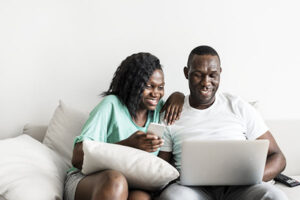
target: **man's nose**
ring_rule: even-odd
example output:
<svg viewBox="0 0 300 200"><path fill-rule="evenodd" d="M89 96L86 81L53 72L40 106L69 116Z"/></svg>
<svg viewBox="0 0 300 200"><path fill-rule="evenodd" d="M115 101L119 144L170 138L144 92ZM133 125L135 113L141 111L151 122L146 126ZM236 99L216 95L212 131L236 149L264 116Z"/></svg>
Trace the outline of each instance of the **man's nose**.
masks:
<svg viewBox="0 0 300 200"><path fill-rule="evenodd" d="M211 83L209 76L203 76L201 82L200 82L202 86L209 86Z"/></svg>

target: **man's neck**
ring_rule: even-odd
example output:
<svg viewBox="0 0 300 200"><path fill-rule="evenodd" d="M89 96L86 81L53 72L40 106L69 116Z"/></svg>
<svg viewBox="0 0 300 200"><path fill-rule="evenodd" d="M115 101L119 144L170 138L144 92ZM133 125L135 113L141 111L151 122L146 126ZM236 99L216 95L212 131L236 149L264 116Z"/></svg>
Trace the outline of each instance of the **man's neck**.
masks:
<svg viewBox="0 0 300 200"><path fill-rule="evenodd" d="M214 104L216 98L214 97L210 102L204 103L201 102L196 99L193 99L190 94L189 99L190 106L196 109L198 109L203 110L208 108L213 105L213 102Z"/></svg>

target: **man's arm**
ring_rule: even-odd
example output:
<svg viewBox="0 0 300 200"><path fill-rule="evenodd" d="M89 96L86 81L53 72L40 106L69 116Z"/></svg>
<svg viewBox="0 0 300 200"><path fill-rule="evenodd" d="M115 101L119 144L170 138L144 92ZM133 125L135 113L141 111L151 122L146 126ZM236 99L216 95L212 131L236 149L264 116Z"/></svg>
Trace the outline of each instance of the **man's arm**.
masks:
<svg viewBox="0 0 300 200"><path fill-rule="evenodd" d="M173 92L168 98L161 110L161 113L165 111L164 120L168 122L166 123L169 125L173 124L176 120L179 120L181 114L185 96L183 93L179 92Z"/></svg>
<svg viewBox="0 0 300 200"><path fill-rule="evenodd" d="M263 181L269 181L271 180L277 175L284 170L284 169L286 165L286 160L283 154L280 149L271 133L268 131L258 138L256 139L266 139L270 142L268 151L267 160L265 168L263 177Z"/></svg>

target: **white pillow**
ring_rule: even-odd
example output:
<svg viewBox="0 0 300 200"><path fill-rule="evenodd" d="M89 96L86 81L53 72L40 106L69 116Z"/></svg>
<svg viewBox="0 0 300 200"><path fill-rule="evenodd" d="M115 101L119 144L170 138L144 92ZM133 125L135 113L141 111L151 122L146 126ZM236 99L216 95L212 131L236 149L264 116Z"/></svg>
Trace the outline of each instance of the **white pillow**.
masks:
<svg viewBox="0 0 300 200"><path fill-rule="evenodd" d="M6 199L11 200L62 200L65 175L68 168L59 155L47 147L31 137L27 135L22 135L17 137L3 140L0 141L0 150L1 154L0 165L0 195Z"/></svg>
<svg viewBox="0 0 300 200"><path fill-rule="evenodd" d="M23 134L24 134L28 135L37 140L40 142L43 142L43 140L47 131L47 129L48 127L44 125L38 125L30 124L26 124L23 129Z"/></svg>
<svg viewBox="0 0 300 200"><path fill-rule="evenodd" d="M82 112L67 106L60 100L59 105L56 109L48 127L43 143L61 155L70 168L71 166L71 161L72 157L73 149L74 138L79 135L80 135L82 127L88 118L88 112Z"/></svg>
<svg viewBox="0 0 300 200"><path fill-rule="evenodd" d="M179 172L171 165L167 162L160 158L150 153L137 149L125 146L100 142L90 141L84 141L83 144L84 157L82 169L82 173L88 174L102 170L107 169L111 169L116 170L120 172L126 177L129 184L130 188L136 188L150 190L154 190L159 189L163 187L171 181L175 179L179 176Z"/></svg>

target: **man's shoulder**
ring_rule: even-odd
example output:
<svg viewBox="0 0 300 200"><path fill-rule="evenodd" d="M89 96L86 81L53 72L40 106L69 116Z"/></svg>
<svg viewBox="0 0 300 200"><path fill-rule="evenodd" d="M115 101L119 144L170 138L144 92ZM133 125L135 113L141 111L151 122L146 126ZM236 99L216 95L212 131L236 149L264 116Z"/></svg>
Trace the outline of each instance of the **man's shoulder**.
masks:
<svg viewBox="0 0 300 200"><path fill-rule="evenodd" d="M225 105L230 108L233 112L239 115L245 115L245 113L250 113L257 112L254 110L258 109L254 105L249 102L245 100L240 96L229 93L224 93L220 94L220 99L223 99L223 105Z"/></svg>
<svg viewBox="0 0 300 200"><path fill-rule="evenodd" d="M233 101L241 98L240 97L240 96L237 95L232 93L226 92L219 92L218 94L217 92L218 98L228 99L226 100Z"/></svg>
<svg viewBox="0 0 300 200"><path fill-rule="evenodd" d="M226 92L221 92L223 93L219 93L217 94L220 101L224 101L228 102L232 104L244 104L246 102L241 96L234 94Z"/></svg>

